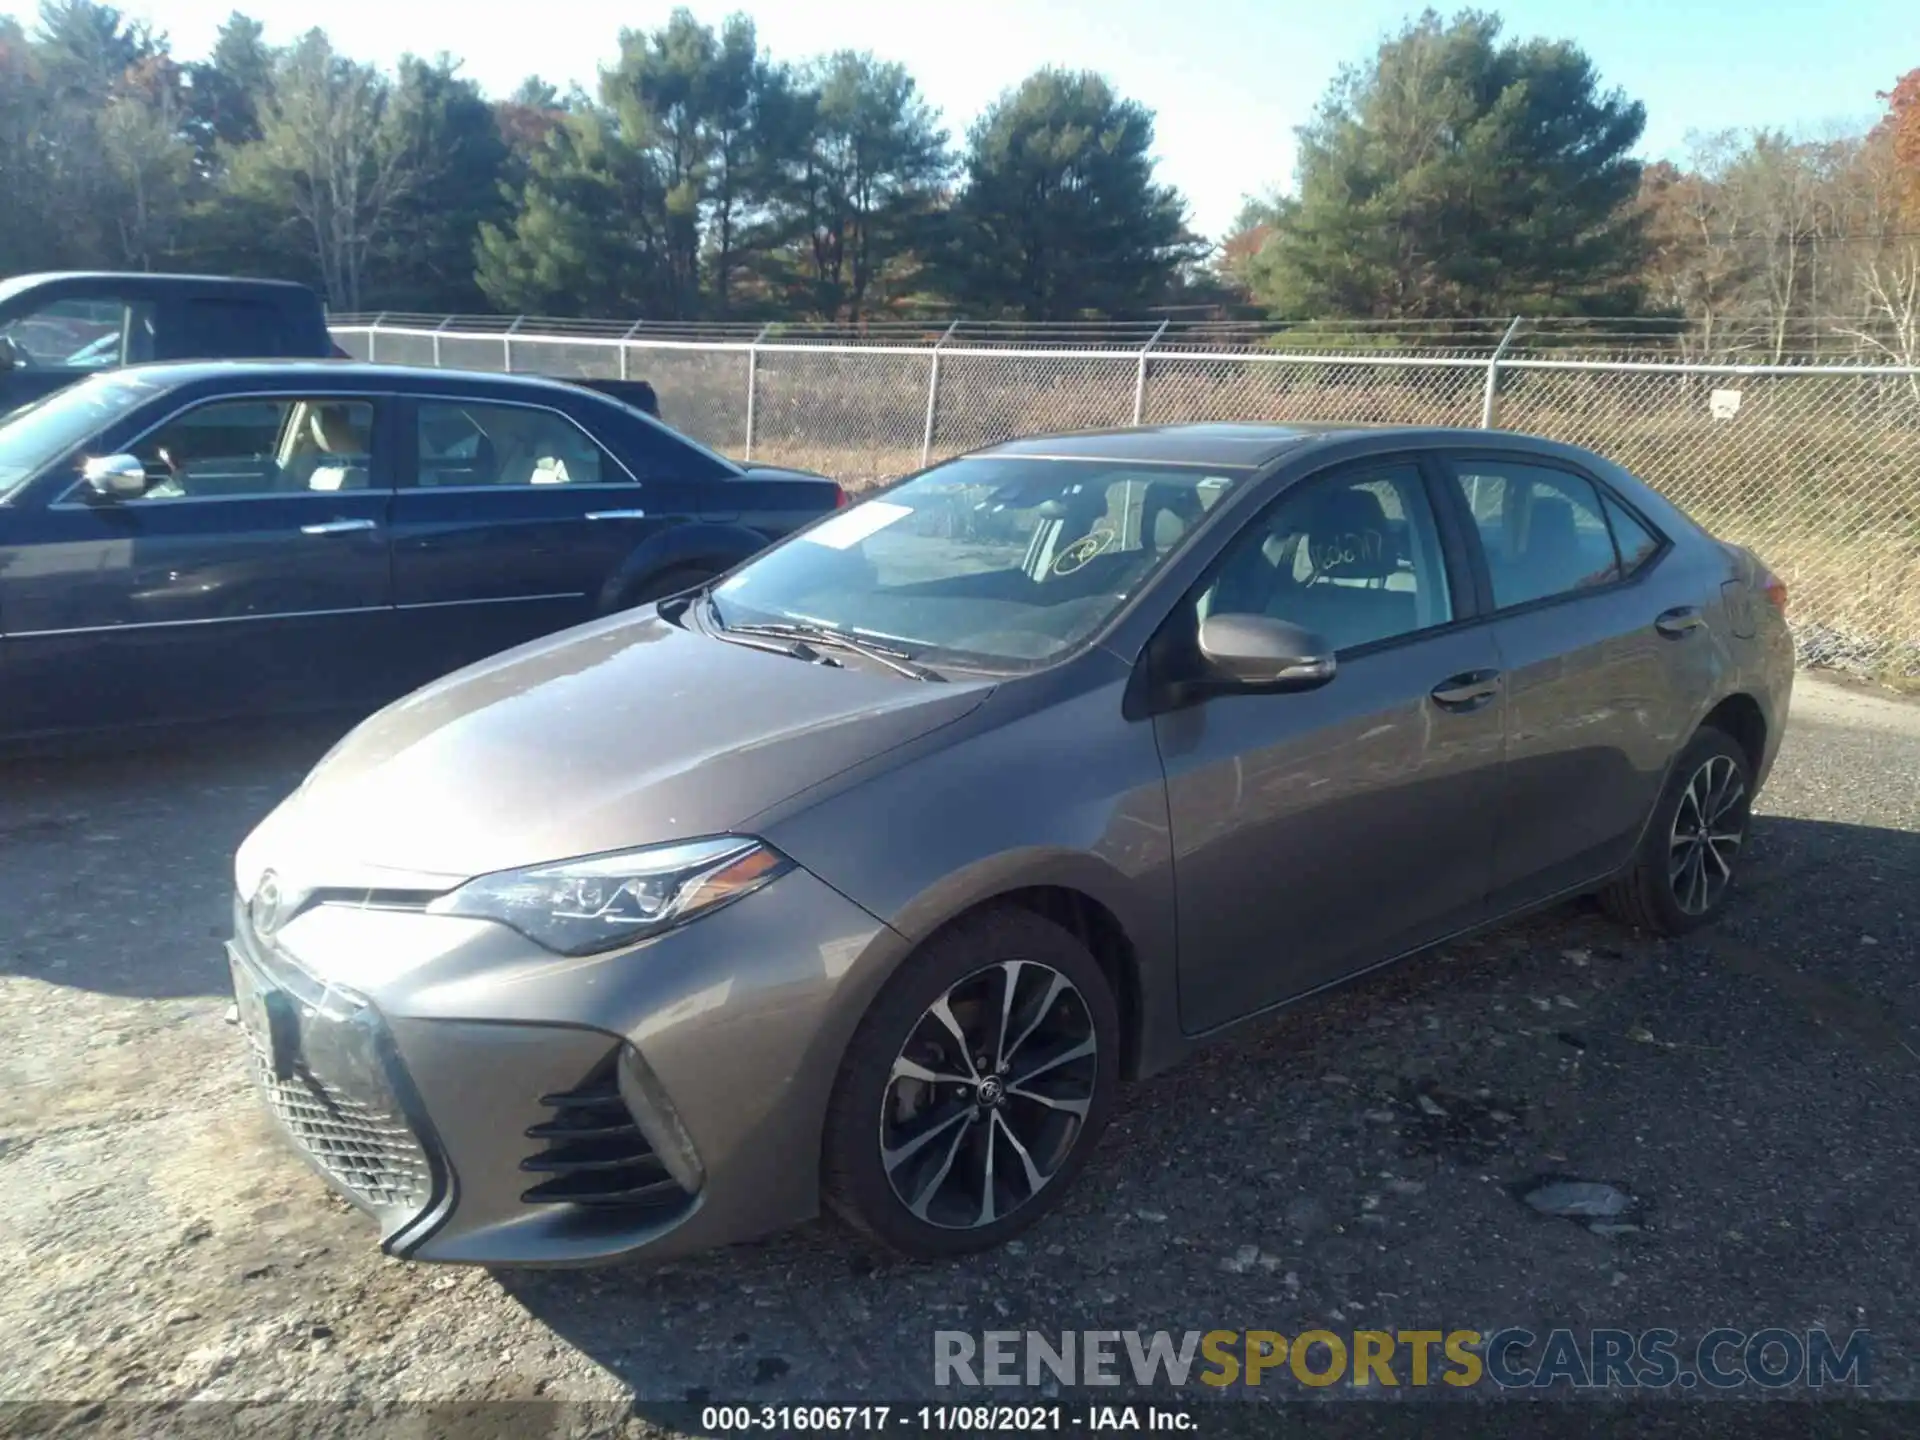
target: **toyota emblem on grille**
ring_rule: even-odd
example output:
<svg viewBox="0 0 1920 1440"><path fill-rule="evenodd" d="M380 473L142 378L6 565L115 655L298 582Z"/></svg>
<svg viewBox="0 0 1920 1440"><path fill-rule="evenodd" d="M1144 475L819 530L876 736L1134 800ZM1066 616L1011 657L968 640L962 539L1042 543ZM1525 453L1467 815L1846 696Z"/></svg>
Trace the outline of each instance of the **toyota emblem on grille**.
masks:
<svg viewBox="0 0 1920 1440"><path fill-rule="evenodd" d="M249 904L249 918L256 933L263 937L269 935L279 922L282 897L277 877L270 871L262 876Z"/></svg>

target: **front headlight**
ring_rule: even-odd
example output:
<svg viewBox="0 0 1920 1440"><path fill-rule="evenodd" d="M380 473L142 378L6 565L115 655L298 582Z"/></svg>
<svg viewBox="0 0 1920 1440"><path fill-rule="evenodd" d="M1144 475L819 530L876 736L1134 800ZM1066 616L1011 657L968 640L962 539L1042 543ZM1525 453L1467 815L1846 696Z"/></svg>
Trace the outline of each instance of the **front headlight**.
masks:
<svg viewBox="0 0 1920 1440"><path fill-rule="evenodd" d="M791 868L791 861L759 840L740 836L725 836L586 857L482 876L428 904L429 913L487 919L506 925L545 947L565 955L585 955L615 948L663 931L752 892Z"/></svg>

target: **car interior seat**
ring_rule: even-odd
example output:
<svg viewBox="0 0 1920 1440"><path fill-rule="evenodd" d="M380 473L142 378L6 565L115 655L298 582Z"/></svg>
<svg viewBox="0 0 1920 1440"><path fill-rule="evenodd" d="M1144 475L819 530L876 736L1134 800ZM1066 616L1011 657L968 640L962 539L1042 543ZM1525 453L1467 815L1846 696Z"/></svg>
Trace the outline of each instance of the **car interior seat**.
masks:
<svg viewBox="0 0 1920 1440"><path fill-rule="evenodd" d="M1510 603L1541 597L1569 587L1569 581L1589 568L1583 556L1572 503L1563 498L1535 496L1525 515L1525 540L1518 550L1513 572L1521 593L1510 598Z"/></svg>
<svg viewBox="0 0 1920 1440"><path fill-rule="evenodd" d="M1398 546L1380 498L1366 489L1332 488L1313 497L1301 543L1306 564L1302 567L1298 554L1290 573L1283 573L1267 611L1318 633L1340 650L1416 628L1416 604L1411 592L1385 589L1385 582L1398 571Z"/></svg>
<svg viewBox="0 0 1920 1440"><path fill-rule="evenodd" d="M1203 517L1204 513L1197 494L1186 484L1148 484L1142 499L1141 532L1146 548L1162 556L1172 550Z"/></svg>
<svg viewBox="0 0 1920 1440"><path fill-rule="evenodd" d="M1417 596L1409 590L1386 588L1386 581L1398 572L1400 545L1378 496L1364 489L1335 488L1310 497L1304 522L1287 506L1275 518L1281 522L1262 545L1244 548L1222 571L1209 596L1206 613L1257 613L1284 619L1320 635L1338 650L1417 628Z"/></svg>
<svg viewBox="0 0 1920 1440"><path fill-rule="evenodd" d="M320 462L307 478L306 489L332 491L366 488L370 482L368 445L350 420L344 407L325 405L313 408L309 420L310 437L320 453Z"/></svg>

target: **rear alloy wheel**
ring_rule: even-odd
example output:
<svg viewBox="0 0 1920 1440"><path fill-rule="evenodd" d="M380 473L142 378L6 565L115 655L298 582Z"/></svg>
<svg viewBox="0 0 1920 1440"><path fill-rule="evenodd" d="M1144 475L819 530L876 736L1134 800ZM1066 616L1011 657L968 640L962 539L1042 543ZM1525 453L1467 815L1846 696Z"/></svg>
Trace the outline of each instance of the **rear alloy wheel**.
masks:
<svg viewBox="0 0 1920 1440"><path fill-rule="evenodd" d="M1748 761L1742 748L1725 733L1707 726L1697 733L1674 768L1630 871L1601 894L1602 901L1616 917L1641 928L1668 935L1683 934L1714 918L1723 904L1746 842L1751 816L1751 785Z"/></svg>
<svg viewBox="0 0 1920 1440"><path fill-rule="evenodd" d="M970 918L941 935L906 963L863 1022L836 1088L827 1124L826 1191L833 1209L893 1249L922 1259L959 1254L997 1245L1033 1224L1057 1202L1093 1147L1118 1083L1118 1020L1111 991L1093 956L1065 929L1031 912L1009 908Z"/></svg>

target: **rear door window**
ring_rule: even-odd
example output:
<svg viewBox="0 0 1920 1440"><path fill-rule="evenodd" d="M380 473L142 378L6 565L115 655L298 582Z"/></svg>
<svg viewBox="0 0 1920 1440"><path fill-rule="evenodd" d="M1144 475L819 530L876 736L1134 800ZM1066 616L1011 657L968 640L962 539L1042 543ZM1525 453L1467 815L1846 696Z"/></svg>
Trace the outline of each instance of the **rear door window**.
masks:
<svg viewBox="0 0 1920 1440"><path fill-rule="evenodd" d="M418 447L417 484L424 488L517 487L555 485L595 485L627 482L628 476L571 418L552 410L507 404L421 401L417 407Z"/></svg>
<svg viewBox="0 0 1920 1440"><path fill-rule="evenodd" d="M1502 458L1449 461L1449 468L1466 501L1480 536L1497 609L1506 609L1611 583L1621 578L1621 570L1599 491L1590 481L1569 471Z"/></svg>
<svg viewBox="0 0 1920 1440"><path fill-rule="evenodd" d="M1612 530L1624 575L1633 576L1658 553L1664 542L1611 495L1604 495L1603 500L1606 515Z"/></svg>
<svg viewBox="0 0 1920 1440"><path fill-rule="evenodd" d="M175 358L221 357L244 358L278 358L296 353L290 345L288 330L279 308L256 300L217 297L188 299L182 307L180 332L169 338L168 353Z"/></svg>

